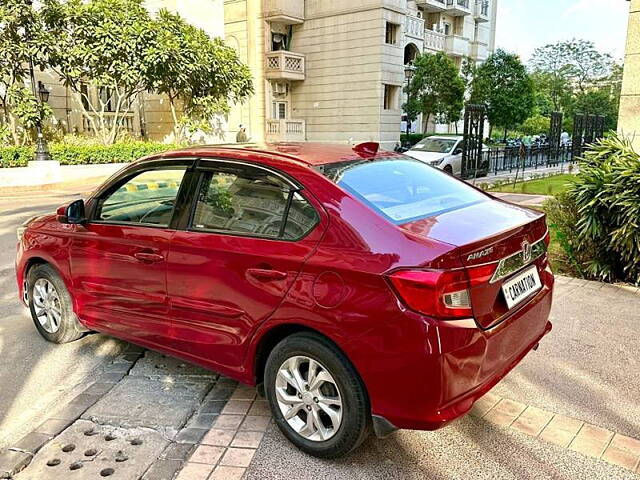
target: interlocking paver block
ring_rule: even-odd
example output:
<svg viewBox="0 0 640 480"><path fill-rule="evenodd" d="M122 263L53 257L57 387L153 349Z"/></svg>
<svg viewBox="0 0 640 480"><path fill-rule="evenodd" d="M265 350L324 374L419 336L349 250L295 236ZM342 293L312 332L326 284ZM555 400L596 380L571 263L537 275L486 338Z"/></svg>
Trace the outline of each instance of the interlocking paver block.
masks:
<svg viewBox="0 0 640 480"><path fill-rule="evenodd" d="M597 427L591 425L585 424L578 433L569 446L570 449L586 455L598 458L601 456L607 447L613 435L613 432Z"/></svg>
<svg viewBox="0 0 640 480"><path fill-rule="evenodd" d="M561 447L563 448L567 448L575 436L575 434L568 431L553 427L549 424L542 432L539 437L541 439L545 441Z"/></svg>
<svg viewBox="0 0 640 480"><path fill-rule="evenodd" d="M254 431L241 431L236 434L231 445L234 447L255 448L258 448L262 439L264 435L264 432Z"/></svg>
<svg viewBox="0 0 640 480"><path fill-rule="evenodd" d="M211 465L195 463L187 463L177 476L175 480L207 480L208 477L214 468Z"/></svg>
<svg viewBox="0 0 640 480"><path fill-rule="evenodd" d="M549 424L548 428L559 429L570 433L576 435L584 423L584 422L562 415L557 414L553 418Z"/></svg>
<svg viewBox="0 0 640 480"><path fill-rule="evenodd" d="M195 448L195 444L183 443L185 444L177 443L171 443L165 450L162 455L162 458L169 460L175 460L186 461Z"/></svg>
<svg viewBox="0 0 640 480"><path fill-rule="evenodd" d="M235 467L226 466L220 465L214 471L209 480L241 480L246 470L245 468Z"/></svg>
<svg viewBox="0 0 640 480"><path fill-rule="evenodd" d="M213 424L218 416L217 414L200 413L195 416L189 421L188 426L190 428L194 428L209 429Z"/></svg>
<svg viewBox="0 0 640 480"><path fill-rule="evenodd" d="M526 405L509 399L503 399L483 417L488 421L499 426L510 426L522 412L526 409Z"/></svg>
<svg viewBox="0 0 640 480"><path fill-rule="evenodd" d="M233 439L235 434L235 430L228 430L224 429L212 428L205 436L200 443L206 445L221 446L225 447L229 445Z"/></svg>
<svg viewBox="0 0 640 480"><path fill-rule="evenodd" d="M517 419L512 425L512 428L526 434L534 437L538 436L549 422L553 416L553 414L535 407L529 406Z"/></svg>
<svg viewBox="0 0 640 480"><path fill-rule="evenodd" d="M626 451L635 455L640 456L640 440L619 434L615 434L615 435L611 443L611 447L621 450Z"/></svg>
<svg viewBox="0 0 640 480"><path fill-rule="evenodd" d="M192 444L199 443L204 436L207 432L207 429L189 428L184 428L176 435L176 442L181 443L188 443Z"/></svg>
<svg viewBox="0 0 640 480"><path fill-rule="evenodd" d="M223 414L218 417L214 424L214 427L220 429L231 429L236 430L240 425L245 417L242 415L231 415Z"/></svg>
<svg viewBox="0 0 640 480"><path fill-rule="evenodd" d="M216 465L221 457L225 450L223 447L215 446L203 445L199 445L196 449L189 460L190 463L204 463L210 465Z"/></svg>
<svg viewBox="0 0 640 480"><path fill-rule="evenodd" d="M271 417L263 416L254 416L248 415L245 419L241 426L240 425L240 430L266 431Z"/></svg>
<svg viewBox="0 0 640 480"><path fill-rule="evenodd" d="M222 410L222 414L238 414L242 415L246 414L251 406L251 400L236 400L230 399Z"/></svg>
<svg viewBox="0 0 640 480"><path fill-rule="evenodd" d="M490 392L481 397L478 401L476 401L470 413L474 416L478 417L482 417L496 405L503 398L499 396Z"/></svg>
<svg viewBox="0 0 640 480"><path fill-rule="evenodd" d="M27 465L28 465L32 458L32 455L27 453L7 450L0 452L0 478L9 478Z"/></svg>
<svg viewBox="0 0 640 480"><path fill-rule="evenodd" d="M177 460L157 460L151 467L142 478L142 480L173 480L176 473L182 466L182 462Z"/></svg>
<svg viewBox="0 0 640 480"><path fill-rule="evenodd" d="M229 448L225 453L221 461L221 465L240 467L248 467L254 455L255 451L254 449L235 448Z"/></svg>
<svg viewBox="0 0 640 480"><path fill-rule="evenodd" d="M255 387L251 387L244 385L239 385L232 394L231 399L234 400L253 400L256 396L256 392Z"/></svg>
<svg viewBox="0 0 640 480"><path fill-rule="evenodd" d="M621 467L634 471L639 462L640 457L629 452L615 448L610 446L606 450L602 456L602 459L608 462Z"/></svg>
<svg viewBox="0 0 640 480"><path fill-rule="evenodd" d="M265 400L255 400L248 413L250 415L262 415L267 416L271 414L270 408L268 402Z"/></svg>

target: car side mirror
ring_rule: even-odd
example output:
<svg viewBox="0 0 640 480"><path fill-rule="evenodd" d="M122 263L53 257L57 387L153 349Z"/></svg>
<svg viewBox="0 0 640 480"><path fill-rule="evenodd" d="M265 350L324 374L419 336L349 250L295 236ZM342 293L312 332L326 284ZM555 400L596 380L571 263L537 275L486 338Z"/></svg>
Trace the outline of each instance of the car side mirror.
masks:
<svg viewBox="0 0 640 480"><path fill-rule="evenodd" d="M60 223L67 224L81 224L86 222L85 205L84 200L80 199L70 203L70 204L59 207L56 213L57 215L57 219Z"/></svg>
<svg viewBox="0 0 640 480"><path fill-rule="evenodd" d="M463 153L463 149L462 148L458 148L454 150L453 155L461 155Z"/></svg>

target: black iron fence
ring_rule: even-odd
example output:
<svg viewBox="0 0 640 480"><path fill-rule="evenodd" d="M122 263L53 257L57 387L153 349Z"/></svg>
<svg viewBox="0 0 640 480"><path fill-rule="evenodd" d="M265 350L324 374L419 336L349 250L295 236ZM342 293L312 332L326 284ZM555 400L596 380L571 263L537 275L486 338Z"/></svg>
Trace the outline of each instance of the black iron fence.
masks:
<svg viewBox="0 0 640 480"><path fill-rule="evenodd" d="M511 146L491 148L485 148L482 153L482 157L481 168L478 170L483 173L491 173L510 172L552 167L556 167L566 164L573 163L578 158L573 155L571 145L557 147L547 144L543 145L519 146Z"/></svg>

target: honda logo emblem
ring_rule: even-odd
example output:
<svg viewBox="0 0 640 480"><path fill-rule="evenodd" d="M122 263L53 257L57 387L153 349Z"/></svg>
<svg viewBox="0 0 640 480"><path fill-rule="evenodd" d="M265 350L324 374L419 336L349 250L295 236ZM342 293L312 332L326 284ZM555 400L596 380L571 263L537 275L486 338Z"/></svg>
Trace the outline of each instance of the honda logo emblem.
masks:
<svg viewBox="0 0 640 480"><path fill-rule="evenodd" d="M525 240L522 244L522 255L523 263L526 263L525 264L530 262L532 257L532 246L529 242L529 241Z"/></svg>

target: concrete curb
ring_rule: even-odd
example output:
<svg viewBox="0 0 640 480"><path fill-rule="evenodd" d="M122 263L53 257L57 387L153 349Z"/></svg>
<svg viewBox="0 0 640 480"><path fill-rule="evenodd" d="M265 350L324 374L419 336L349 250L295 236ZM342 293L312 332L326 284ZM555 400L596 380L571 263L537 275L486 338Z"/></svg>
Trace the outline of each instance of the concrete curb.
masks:
<svg viewBox="0 0 640 480"><path fill-rule="evenodd" d="M568 285L585 287L594 290L607 290L612 291L625 292L633 295L640 296L640 287L628 284L613 284L565 276L563 275L555 275L556 282Z"/></svg>
<svg viewBox="0 0 640 480"><path fill-rule="evenodd" d="M119 357L106 367L105 372L98 376L84 391L68 402L64 408L52 417L46 420L30 433L0 453L0 479L9 479L28 466L35 455L44 445L59 434L74 422L79 419L84 412L109 392L129 371L138 359L142 356L144 349L130 344Z"/></svg>

